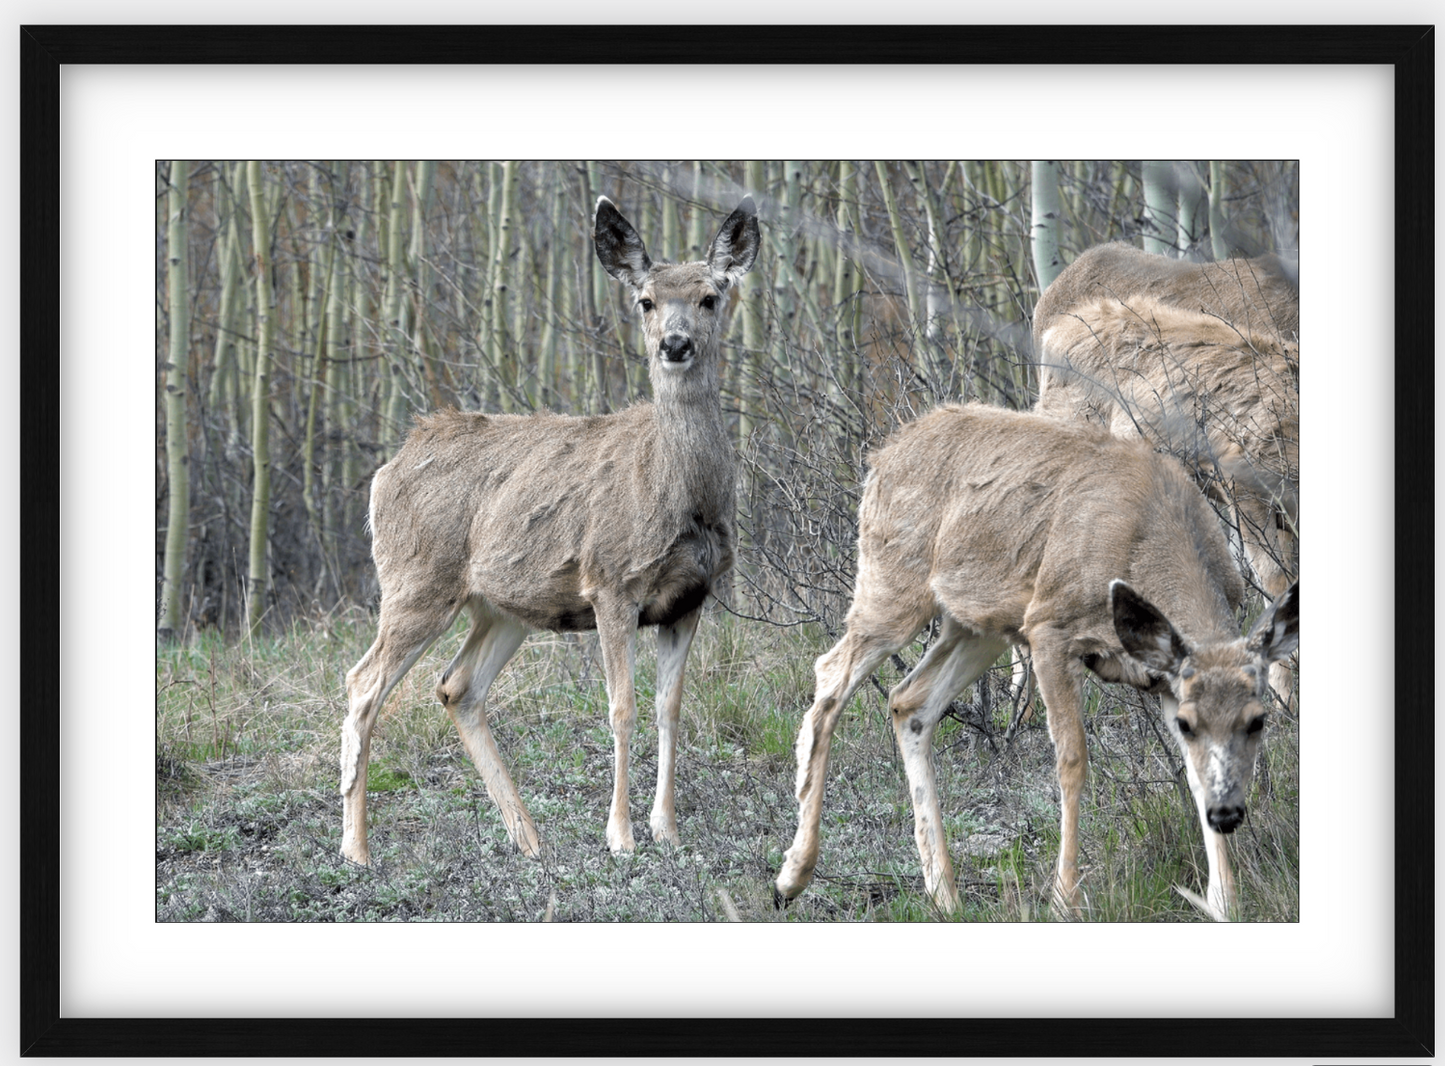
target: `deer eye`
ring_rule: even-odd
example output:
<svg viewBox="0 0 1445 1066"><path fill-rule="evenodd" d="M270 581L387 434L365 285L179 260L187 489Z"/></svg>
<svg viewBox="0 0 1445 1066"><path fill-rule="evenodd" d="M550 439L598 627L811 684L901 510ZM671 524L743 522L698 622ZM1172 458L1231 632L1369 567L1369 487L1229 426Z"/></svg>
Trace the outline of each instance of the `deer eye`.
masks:
<svg viewBox="0 0 1445 1066"><path fill-rule="evenodd" d="M652 311L654 307L653 301L649 299L644 298L638 301L643 313L648 313Z"/></svg>
<svg viewBox="0 0 1445 1066"><path fill-rule="evenodd" d="M711 310L715 309L717 300L715 296L710 294L703 297L701 301L701 305L704 309Z"/></svg>
<svg viewBox="0 0 1445 1066"><path fill-rule="evenodd" d="M1251 735L1260 732L1263 728L1265 724L1266 715L1261 714L1251 719L1246 728L1246 733Z"/></svg>
<svg viewBox="0 0 1445 1066"><path fill-rule="evenodd" d="M1186 737L1192 736L1193 732L1187 720L1182 717L1176 717L1176 724L1181 734Z"/></svg>

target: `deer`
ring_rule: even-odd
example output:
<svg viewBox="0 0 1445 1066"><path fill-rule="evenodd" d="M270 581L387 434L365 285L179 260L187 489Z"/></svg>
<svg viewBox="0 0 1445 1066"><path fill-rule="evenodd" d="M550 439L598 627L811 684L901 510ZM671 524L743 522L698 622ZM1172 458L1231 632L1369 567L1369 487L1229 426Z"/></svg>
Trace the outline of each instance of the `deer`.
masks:
<svg viewBox="0 0 1445 1066"><path fill-rule="evenodd" d="M629 753L635 718L634 666L638 628L657 627L658 773L650 824L653 841L678 844L674 784L684 666L706 598L734 560L735 457L720 403L720 364L731 290L757 259L760 241L756 205L747 196L722 224L701 262L653 262L636 230L607 197L598 197L592 239L602 268L630 291L645 340L653 399L605 415L495 415L446 409L419 419L395 456L374 474L368 515L381 597L376 640L346 677L348 707L341 731L340 787L343 803L342 856L369 866L366 784L371 735L387 694L464 610L471 626L434 689L501 816L511 843L529 858L541 855L538 832L498 751L483 710L492 683L531 630L598 632L614 747L614 776L605 836L613 855L635 850L628 800Z"/></svg>
<svg viewBox="0 0 1445 1066"><path fill-rule="evenodd" d="M1274 255L1212 263L1190 263L1148 253L1119 242L1087 249L1046 288L1034 313L1033 335L1041 389L1035 409L1055 415L1095 420L1121 436L1142 436L1192 463L1210 496L1233 507L1243 550L1267 598L1278 597L1287 587L1297 554L1299 401L1298 380L1298 293L1293 266ZM1293 677L1286 662L1271 667L1271 687L1289 706Z"/></svg>
<svg viewBox="0 0 1445 1066"><path fill-rule="evenodd" d="M1225 840L1242 822L1266 719L1267 667L1293 652L1298 640L1298 585L1294 583L1266 608L1245 636L1236 617L1246 591L1222 526L1185 467L1140 439L1124 440L1093 424L975 404L948 404L904 425L871 457L860 504L856 583L842 638L815 662L815 693L796 737L798 828L774 884L781 905L805 890L816 868L828 751L842 709L876 668L938 618L938 636L888 696L887 705L906 773L925 888L940 912L953 913L960 903L948 854L932 758L932 737L954 696L980 676L1011 644L1030 648L1055 752L1061 811L1061 843L1051 896L1056 917L1083 917L1078 861L1080 800L1087 767L1081 697L1085 672L1158 695L1164 721L1181 754L1207 848L1207 914L1222 921L1238 913L1238 896Z"/></svg>

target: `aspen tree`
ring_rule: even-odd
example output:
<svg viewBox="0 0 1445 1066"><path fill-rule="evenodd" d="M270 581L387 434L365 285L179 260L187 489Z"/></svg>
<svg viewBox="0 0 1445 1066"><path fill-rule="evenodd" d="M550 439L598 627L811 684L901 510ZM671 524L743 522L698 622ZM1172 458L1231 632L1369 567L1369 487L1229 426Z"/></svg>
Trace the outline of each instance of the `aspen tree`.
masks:
<svg viewBox="0 0 1445 1066"><path fill-rule="evenodd" d="M693 163L691 200L686 259L691 260L701 260L705 254L703 243L707 236L705 232L705 214L701 206L704 198L703 179L703 165L701 159Z"/></svg>
<svg viewBox="0 0 1445 1066"><path fill-rule="evenodd" d="M187 371L189 360L189 274L187 198L190 163L186 160L172 160L167 188L167 265L169 325L169 357L166 366L166 442L169 507L158 635L163 642L177 639L182 632L181 583L184 572L188 542L189 502L189 469L187 415Z"/></svg>
<svg viewBox="0 0 1445 1066"><path fill-rule="evenodd" d="M773 291L778 317L778 327L774 332L774 363L781 362L784 336L794 330L797 315L795 293L801 282L797 274L797 262L800 254L802 213L801 205L803 161L784 161L777 183L779 187L777 234L773 242L776 252Z"/></svg>
<svg viewBox="0 0 1445 1066"><path fill-rule="evenodd" d="M1181 256L1194 246L1199 235L1199 228L1196 221L1199 205L1202 198L1203 188L1193 162L1185 161L1176 165L1175 172L1178 183L1178 214L1177 245Z"/></svg>
<svg viewBox="0 0 1445 1066"><path fill-rule="evenodd" d="M1062 219L1059 191L1059 165L1057 161L1033 160L1032 165L1032 250L1038 289L1041 294L1061 271L1063 266L1059 251L1059 231Z"/></svg>
<svg viewBox="0 0 1445 1066"><path fill-rule="evenodd" d="M367 392L363 385L370 362L368 353L372 350L370 327L375 318L361 254L367 243L367 219L380 220L378 187L381 183L370 161L359 162L357 201L364 209L358 215L349 246L348 265L350 269L351 293L349 303L349 341L346 367L337 369L345 386L345 398L338 389L338 409L334 425L347 427L348 433L337 441L341 449L339 478L343 497L339 506L338 525L341 530L351 530L360 525L357 509L358 500L352 490L359 480L359 450L357 445L362 411L358 399ZM368 214L364 208L370 201L374 209Z"/></svg>
<svg viewBox="0 0 1445 1066"><path fill-rule="evenodd" d="M661 247L670 250L665 254L672 255L680 254L672 250L678 249L678 233L677 208L674 202L673 193L674 167L665 163L662 168L662 175L660 199L661 227Z"/></svg>
<svg viewBox="0 0 1445 1066"><path fill-rule="evenodd" d="M910 327L915 337L921 335L922 313L917 291L916 273L898 205L892 189L886 163L875 159L875 169L879 182L880 190L888 216L903 283Z"/></svg>
<svg viewBox="0 0 1445 1066"><path fill-rule="evenodd" d="M320 547L323 543L321 507L316 497L315 461L318 414L324 420L321 404L326 393L325 383L329 368L327 357L329 321L322 313L336 284L336 249L334 216L328 207L326 224L319 227L318 255L314 261L318 266L318 288L314 290L308 308L308 319L313 307L316 311L310 391L303 442L303 500L315 542ZM313 214L320 199L319 183L312 183ZM327 200L334 203L333 196Z"/></svg>
<svg viewBox="0 0 1445 1066"><path fill-rule="evenodd" d="M1143 164L1142 175L1144 198L1144 250L1157 254L1169 254L1171 247L1170 239L1177 231L1175 214L1176 188L1171 165L1164 161L1145 160Z"/></svg>
<svg viewBox="0 0 1445 1066"><path fill-rule="evenodd" d="M431 404L437 408L444 404L435 364L429 347L427 310L431 281L426 222L435 179L436 164L434 160L425 159L417 161L413 186L413 220L408 260L410 268L409 302L413 302L410 351L415 353L430 393Z"/></svg>
<svg viewBox="0 0 1445 1066"><path fill-rule="evenodd" d="M836 221L839 245L833 287L833 304L842 359L839 376L845 390L854 390L861 395L862 380L860 356L858 352L858 334L861 327L863 282L861 263L857 257L858 229L856 208L858 172L852 161L845 160L840 163L839 182L839 201Z"/></svg>
<svg viewBox="0 0 1445 1066"><path fill-rule="evenodd" d="M233 178L230 194L231 206L223 233L218 236L219 249L217 258L220 265L220 300L212 374L208 397L208 409L213 412L225 410L228 400L235 398L239 390L235 386L238 369L236 336L241 300L239 281L241 274L241 245L237 217L240 211L238 182ZM217 204L221 201L220 187L225 183L224 166L217 165ZM234 174L238 176L244 164L237 164Z"/></svg>
<svg viewBox="0 0 1445 1066"><path fill-rule="evenodd" d="M248 162L248 181L252 213L254 254L257 267L256 292L257 345L252 403L252 428L253 482L247 598L247 631L254 636L259 633L265 610L270 487L269 422L269 379L275 308L270 245L271 230L260 160Z"/></svg>
<svg viewBox="0 0 1445 1066"><path fill-rule="evenodd" d="M1227 259L1230 251L1227 237L1223 203L1227 194L1224 162L1212 159L1209 164L1209 172L1210 176L1208 198L1209 225L1212 251L1215 260L1220 261Z"/></svg>
<svg viewBox="0 0 1445 1066"><path fill-rule="evenodd" d="M386 243L387 280L385 294L385 348L389 387L384 430L388 456L395 454L406 434L405 409L406 382L403 364L406 357L406 302L404 298L404 256L402 240L402 216L405 209L405 192L407 185L404 160L395 162L390 189L390 208L387 216Z"/></svg>
<svg viewBox="0 0 1445 1066"><path fill-rule="evenodd" d="M957 333L959 325L953 295L953 280L948 264L941 212L935 191L929 183L927 164L904 161L904 168L919 204L923 209L926 226L927 248L926 294L924 298L925 334L930 343L933 355L952 378L953 367L945 358L945 316L951 321ZM950 160L938 185L945 190L957 164ZM952 392L951 383L944 391Z"/></svg>
<svg viewBox="0 0 1445 1066"><path fill-rule="evenodd" d="M324 376L324 415L326 449L321 467L321 538L323 561L331 571L338 596L341 592L341 584L335 573L337 562L337 523L339 519L335 485L339 464L339 453L348 447L342 432L344 404L342 393L343 374L341 337L347 280L345 273L345 258L341 253L343 237L339 218L333 216L334 222L331 235L333 258L331 282L326 299L323 354ZM352 354L348 348L344 354L348 356Z"/></svg>
<svg viewBox="0 0 1445 1066"><path fill-rule="evenodd" d="M550 237L547 246L545 287L541 306L544 317L539 348L539 373L540 385L537 401L542 406L556 406L558 393L557 348L557 321L563 309L558 304L565 269L566 243L565 237L566 201L564 183L559 173L553 182L551 210L549 223Z"/></svg>

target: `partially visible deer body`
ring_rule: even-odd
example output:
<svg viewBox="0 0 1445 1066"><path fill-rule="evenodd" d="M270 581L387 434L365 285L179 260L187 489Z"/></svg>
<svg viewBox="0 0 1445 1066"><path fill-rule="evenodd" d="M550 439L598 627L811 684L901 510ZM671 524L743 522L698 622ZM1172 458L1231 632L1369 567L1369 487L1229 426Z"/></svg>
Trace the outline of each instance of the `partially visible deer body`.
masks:
<svg viewBox="0 0 1445 1066"><path fill-rule="evenodd" d="M792 899L807 886L815 869L828 749L839 715L861 682L940 614L938 638L888 698L915 814L915 835L927 890L942 909L952 912L958 902L930 755L934 729L955 695L988 668L1011 643L1030 647L1055 749L1063 828L1053 899L1060 910L1080 908L1078 821L1086 764L1082 703L1084 670L1160 695L1166 722L1181 749L1205 838L1209 871L1207 906L1219 918L1237 909L1237 896L1224 840L1241 822L1265 719L1266 665L1290 654L1297 641L1297 587L1292 585L1242 638L1235 614L1245 591L1222 527L1194 482L1174 459L1085 423L977 405L949 405L904 426L872 457L859 512L858 572L844 637L816 662L816 691L797 738L799 826L775 885L781 898Z"/></svg>
<svg viewBox="0 0 1445 1066"><path fill-rule="evenodd" d="M614 854L634 849L627 790L629 745L636 717L633 672L637 628L658 626L658 782L650 823L654 839L678 842L673 795L677 727L685 661L706 595L734 560L734 456L719 402L719 363L728 289L753 265L760 244L755 205L749 197L725 220L704 261L681 264L653 263L637 233L606 198L598 199L594 232L595 252L610 275L630 287L641 312L654 400L603 417L497 416L445 411L420 420L395 458L376 472L369 520L382 595L377 640L346 678L350 706L342 728L343 857L369 864L366 816L367 763L372 730L387 694L464 609L472 624L436 688L514 843L527 856L539 854L538 834L493 740L483 709L488 688L530 630L599 631L614 742L616 767L605 838Z"/></svg>
<svg viewBox="0 0 1445 1066"><path fill-rule="evenodd" d="M1147 253L1125 244L1108 244L1085 251L1043 292L1034 317L1034 346L1040 369L1040 412L1097 421L1121 436L1143 436L1199 467L1210 491L1217 492L1221 478L1236 514L1245 553L1266 594L1275 598L1285 590L1294 569L1298 523L1298 294L1292 271L1276 256L1197 265ZM1288 704L1292 686L1288 663L1271 667L1271 685Z"/></svg>

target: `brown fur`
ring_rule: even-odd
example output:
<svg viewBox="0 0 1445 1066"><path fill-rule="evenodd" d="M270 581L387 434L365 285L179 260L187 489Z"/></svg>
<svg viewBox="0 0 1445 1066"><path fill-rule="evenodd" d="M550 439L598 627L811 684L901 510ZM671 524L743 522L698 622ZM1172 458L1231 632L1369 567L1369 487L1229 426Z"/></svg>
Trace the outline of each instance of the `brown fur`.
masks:
<svg viewBox="0 0 1445 1066"><path fill-rule="evenodd" d="M1088 249L1051 284L1040 299L1034 318L1034 346L1040 369L1040 412L1097 421L1121 436L1143 436L1195 465L1214 492L1222 475L1224 496L1233 502L1247 556L1267 595L1279 597L1297 568L1299 428L1298 295L1292 270L1275 255L1199 265L1146 253L1121 243ZM1273 686L1287 702L1292 682L1286 665L1274 669Z"/></svg>
<svg viewBox="0 0 1445 1066"><path fill-rule="evenodd" d="M1278 341L1297 340L1299 329L1297 272L1294 265L1271 253L1252 259L1235 259L1211 263L1196 263L1148 253L1120 241L1093 247L1080 254L1044 291L1035 310L1033 329L1036 352L1041 351L1040 338L1059 316L1106 296L1128 303L1143 298L1212 316L1243 331L1269 336Z"/></svg>
<svg viewBox="0 0 1445 1066"><path fill-rule="evenodd" d="M1185 700L1203 732L1237 733L1243 706L1259 699L1258 676L1267 660L1290 644L1285 635L1256 647L1241 639L1234 615L1245 592L1222 528L1180 464L1139 441L1124 441L1087 424L975 405L949 405L904 426L872 458L859 514L859 570L845 637L816 664L817 688L797 741L799 828L776 885L788 899L806 888L816 865L826 754L840 711L860 683L891 653L908 644L930 620L942 615L941 634L888 700L915 807L915 833L928 889L946 910L957 903L933 778L930 739L951 698L986 669L1011 642L1029 644L1057 753L1064 823L1055 898L1066 907L1078 907L1077 820L1086 759L1081 704L1083 671L1161 693L1167 702ZM1242 750L1228 763L1232 783L1227 791L1205 757L1195 791L1208 837L1218 809L1241 807L1253 765ZM1223 912L1234 904L1226 863L1217 880L1212 849L1210 899ZM1127 636L1120 632L1120 604L1142 603ZM1167 636L1165 648L1184 650L1176 659L1140 657ZM1193 744L1175 732L1188 757Z"/></svg>
<svg viewBox="0 0 1445 1066"><path fill-rule="evenodd" d="M421 418L394 459L376 472L369 519L382 598L377 640L348 676L349 711L342 732L343 856L366 864L365 778L371 728L388 691L464 608L473 627L436 688L519 849L537 854L537 833L493 742L482 708L488 686L530 629L599 630L615 744L615 778L606 836L614 852L634 847L626 794L628 751L635 715L632 672L638 626L659 626L659 778L652 820L653 837L676 842L672 775L682 670L704 597L733 561L734 457L719 403L719 364L729 288L752 264L758 249L757 215L749 198L725 222L703 263L653 264L636 232L606 199L599 200L594 238L598 254L608 272L631 288L642 315L655 401L598 417L491 415L445 411Z"/></svg>

